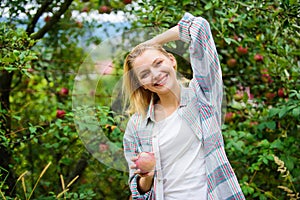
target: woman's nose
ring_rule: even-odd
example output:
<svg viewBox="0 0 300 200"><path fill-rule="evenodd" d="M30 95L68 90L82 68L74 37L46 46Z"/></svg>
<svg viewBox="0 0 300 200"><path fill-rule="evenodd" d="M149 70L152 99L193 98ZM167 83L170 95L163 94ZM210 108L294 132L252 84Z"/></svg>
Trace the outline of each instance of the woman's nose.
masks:
<svg viewBox="0 0 300 200"><path fill-rule="evenodd" d="M152 67L151 72L153 80L155 80L159 79L161 73L160 72L160 71L154 68L154 70Z"/></svg>

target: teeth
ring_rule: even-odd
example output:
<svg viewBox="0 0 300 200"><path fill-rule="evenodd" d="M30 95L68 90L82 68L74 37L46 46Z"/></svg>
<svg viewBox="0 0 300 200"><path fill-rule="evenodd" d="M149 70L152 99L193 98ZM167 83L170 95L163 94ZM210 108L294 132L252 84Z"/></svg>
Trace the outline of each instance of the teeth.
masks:
<svg viewBox="0 0 300 200"><path fill-rule="evenodd" d="M157 82L154 84L155 86L160 85L165 81L166 77L166 76L162 78L162 80L161 78L159 82Z"/></svg>

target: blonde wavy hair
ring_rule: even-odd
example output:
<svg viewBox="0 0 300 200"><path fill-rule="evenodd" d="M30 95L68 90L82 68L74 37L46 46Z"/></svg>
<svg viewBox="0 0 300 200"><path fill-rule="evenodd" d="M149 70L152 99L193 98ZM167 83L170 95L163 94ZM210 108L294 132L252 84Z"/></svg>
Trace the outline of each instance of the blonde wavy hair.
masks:
<svg viewBox="0 0 300 200"><path fill-rule="evenodd" d="M129 114L138 113L145 117L147 110L152 98L156 99L158 96L154 93L148 90L144 89L140 83L133 69L133 64L136 58L143 54L147 50L156 50L160 52L167 57L171 55L160 45L139 44L126 56L124 63L123 69L124 71L122 88L124 96L124 101L127 108L128 105L127 113ZM175 70L177 67L175 65Z"/></svg>

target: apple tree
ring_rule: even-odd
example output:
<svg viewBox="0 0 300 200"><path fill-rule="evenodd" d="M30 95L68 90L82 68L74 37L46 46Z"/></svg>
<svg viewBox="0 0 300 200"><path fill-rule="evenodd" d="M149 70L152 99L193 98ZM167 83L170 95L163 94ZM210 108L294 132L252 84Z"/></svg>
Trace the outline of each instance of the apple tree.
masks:
<svg viewBox="0 0 300 200"><path fill-rule="evenodd" d="M94 20L85 20L84 17L89 18L88 14L102 5L102 1L88 2L68 0L62 1L51 0L43 1L31 1L18 0L14 1L3 1L0 8L1 16L1 39L0 100L1 104L0 109L0 152L1 156L0 169L0 194L3 199L27 199L36 198L55 199L61 197L73 199L111 198L113 199L117 196L126 198L128 194L126 180L128 175L124 172L118 172L100 163L86 150L79 137L74 123L72 107L72 89L77 71L83 60L88 55L84 47L94 44L99 44L101 37L96 35L82 39L87 34L102 26ZM99 107L100 116L107 133L113 132L121 137L121 131L115 128L112 120L108 120L109 111ZM105 151L106 146L99 146L99 151ZM123 8L115 6L115 10ZM96 13L101 19L101 13ZM81 14L87 14L80 18ZM90 10L85 9L88 5Z"/></svg>

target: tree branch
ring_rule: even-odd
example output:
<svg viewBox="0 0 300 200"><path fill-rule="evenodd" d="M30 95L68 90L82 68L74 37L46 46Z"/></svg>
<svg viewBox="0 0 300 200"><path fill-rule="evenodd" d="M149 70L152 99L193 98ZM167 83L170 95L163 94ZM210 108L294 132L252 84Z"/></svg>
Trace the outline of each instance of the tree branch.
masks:
<svg viewBox="0 0 300 200"><path fill-rule="evenodd" d="M87 160L88 160L90 156L89 153L85 152L83 152L80 159L79 160L76 165L74 170L70 173L67 179L67 182L69 182L73 179L74 179L78 174L80 178L88 164Z"/></svg>
<svg viewBox="0 0 300 200"><path fill-rule="evenodd" d="M66 0L61 6L59 10L55 13L54 14L48 22L37 32L30 35L31 38L35 40L37 40L43 37L52 27L54 25L59 21L61 17L66 11L69 7L73 1L74 0Z"/></svg>
<svg viewBox="0 0 300 200"><path fill-rule="evenodd" d="M31 22L28 26L26 30L27 34L30 35L34 32L34 29L38 20L46 10L52 3L54 1L50 0L46 0L37 11L33 18Z"/></svg>

